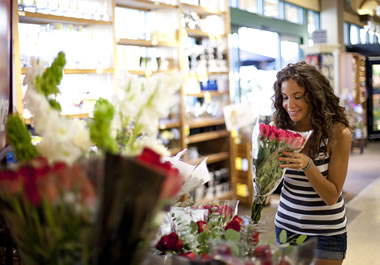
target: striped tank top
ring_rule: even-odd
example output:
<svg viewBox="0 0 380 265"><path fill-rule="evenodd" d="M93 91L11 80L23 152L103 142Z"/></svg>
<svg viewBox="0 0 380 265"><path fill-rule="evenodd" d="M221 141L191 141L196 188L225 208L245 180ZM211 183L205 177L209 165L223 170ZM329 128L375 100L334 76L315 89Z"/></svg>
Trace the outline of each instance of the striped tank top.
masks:
<svg viewBox="0 0 380 265"><path fill-rule="evenodd" d="M281 189L280 201L275 218L275 225L280 228L299 234L312 235L321 235L325 236L341 234L346 231L346 223L345 204L341 193L336 204L329 206L325 203L315 191L306 176L303 170L293 170L287 169L285 172L282 190ZM328 169L329 157L320 153L319 157L313 161L324 177L327 177Z"/></svg>

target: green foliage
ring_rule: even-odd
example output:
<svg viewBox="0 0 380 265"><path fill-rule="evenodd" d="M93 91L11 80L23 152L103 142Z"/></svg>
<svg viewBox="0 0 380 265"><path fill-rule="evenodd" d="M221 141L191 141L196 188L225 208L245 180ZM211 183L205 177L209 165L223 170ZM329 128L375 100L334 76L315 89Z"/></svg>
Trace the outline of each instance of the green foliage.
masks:
<svg viewBox="0 0 380 265"><path fill-rule="evenodd" d="M232 229L227 229L225 232L224 236L227 241L239 241L240 239L240 233Z"/></svg>
<svg viewBox="0 0 380 265"><path fill-rule="evenodd" d="M35 87L37 91L45 96L48 100L51 107L56 110L61 111L61 106L56 100L48 98L52 95L56 96L59 92L58 86L63 78L63 70L66 63L65 56L63 52L59 52L57 56L50 67L46 69L42 76L37 76L35 80Z"/></svg>
<svg viewBox="0 0 380 265"><path fill-rule="evenodd" d="M103 98L99 98L96 102L94 110L94 116L93 120L89 121L90 138L97 146L101 150L105 152L108 151L114 153L118 153L118 145L115 139L111 138L111 125L112 121L115 111L114 106L107 100Z"/></svg>
<svg viewBox="0 0 380 265"><path fill-rule="evenodd" d="M13 148L18 161L26 161L35 158L38 154L36 148L32 144L30 135L26 127L21 119L18 115L10 115L8 118L6 132L8 139L9 143Z"/></svg>

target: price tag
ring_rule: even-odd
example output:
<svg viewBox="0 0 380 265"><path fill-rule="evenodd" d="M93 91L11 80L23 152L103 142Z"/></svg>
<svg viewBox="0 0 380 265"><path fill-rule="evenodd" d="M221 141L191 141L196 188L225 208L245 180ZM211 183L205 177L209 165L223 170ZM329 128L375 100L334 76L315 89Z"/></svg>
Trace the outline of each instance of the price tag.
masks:
<svg viewBox="0 0 380 265"><path fill-rule="evenodd" d="M185 127L185 134L187 137L190 133L190 129L188 124L186 124Z"/></svg>
<svg viewBox="0 0 380 265"><path fill-rule="evenodd" d="M232 129L231 132L231 137L233 138L237 138L239 134L237 129L235 128L236 129Z"/></svg>
<svg viewBox="0 0 380 265"><path fill-rule="evenodd" d="M236 194L239 196L243 197L247 197L248 195L248 186L246 184L238 183L236 185Z"/></svg>
<svg viewBox="0 0 380 265"><path fill-rule="evenodd" d="M204 95L204 101L207 103L211 102L211 94L209 92L205 92Z"/></svg>
<svg viewBox="0 0 380 265"><path fill-rule="evenodd" d="M242 158L240 157L236 157L235 160L235 168L238 170L242 170Z"/></svg>

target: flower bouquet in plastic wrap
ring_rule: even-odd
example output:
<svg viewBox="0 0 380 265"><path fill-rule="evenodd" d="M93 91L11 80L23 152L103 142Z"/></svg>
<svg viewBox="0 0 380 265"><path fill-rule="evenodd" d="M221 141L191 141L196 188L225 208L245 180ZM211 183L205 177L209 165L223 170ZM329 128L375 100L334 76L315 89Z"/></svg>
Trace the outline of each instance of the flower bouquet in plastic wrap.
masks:
<svg viewBox="0 0 380 265"><path fill-rule="evenodd" d="M261 217L261 212L265 204L267 198L277 187L280 183L286 170L280 167L280 162L278 159L284 151L293 152L300 152L303 148L312 132L310 131L299 133L287 130L280 129L274 126L263 124L257 122L254 128L252 136L252 178L254 190L254 194L251 215L252 220L254 223L258 223Z"/></svg>

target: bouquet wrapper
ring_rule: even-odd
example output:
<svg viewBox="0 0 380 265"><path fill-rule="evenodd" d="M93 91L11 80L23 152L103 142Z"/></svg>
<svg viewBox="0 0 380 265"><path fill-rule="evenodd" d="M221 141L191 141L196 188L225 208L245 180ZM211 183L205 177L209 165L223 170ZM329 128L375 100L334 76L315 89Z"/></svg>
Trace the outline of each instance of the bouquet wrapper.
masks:
<svg viewBox="0 0 380 265"><path fill-rule="evenodd" d="M149 231L152 220L155 216L159 201L161 186L165 178L165 176L133 159L111 154L107 154L105 159L104 174L100 206L97 222L95 259L97 264L139 264L142 260L149 246L149 241L154 235L154 231Z"/></svg>
<svg viewBox="0 0 380 265"><path fill-rule="evenodd" d="M292 131L279 129L274 126L267 125L257 122L252 133L252 179L254 191L251 217L254 223L258 223L261 217L261 212L269 195L277 188L283 178L286 169L280 167L280 162L278 159L283 151L300 152L304 147L312 132L310 131L300 133Z"/></svg>
<svg viewBox="0 0 380 265"><path fill-rule="evenodd" d="M210 181L210 175L207 166L207 158L203 159L200 163L196 165L192 165L185 162L180 159L187 149L184 149L175 156L173 157L168 157L164 159L170 162L173 167L177 168L182 176L184 176L184 183L181 188L177 195L176 200L179 200L181 196L190 192L209 181Z"/></svg>

